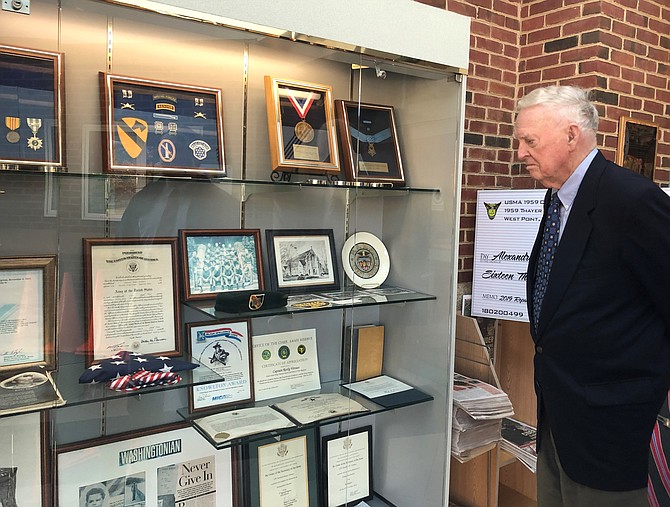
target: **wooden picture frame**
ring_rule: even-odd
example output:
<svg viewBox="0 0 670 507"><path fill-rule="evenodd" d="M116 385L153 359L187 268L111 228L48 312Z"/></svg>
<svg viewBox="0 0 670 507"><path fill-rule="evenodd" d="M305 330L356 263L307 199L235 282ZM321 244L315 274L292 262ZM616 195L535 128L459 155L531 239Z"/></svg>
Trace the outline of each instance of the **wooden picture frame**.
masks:
<svg viewBox="0 0 670 507"><path fill-rule="evenodd" d="M233 293L250 290L262 291L264 287L260 235L260 229L231 229L227 230L207 229L184 229L179 231L180 239L184 286L184 297L186 301L215 298L217 294L225 292Z"/></svg>
<svg viewBox="0 0 670 507"><path fill-rule="evenodd" d="M405 186L405 179L397 132L393 107L385 105L367 104L352 101L336 100L336 114L343 164L347 181L369 183L384 183L396 186Z"/></svg>
<svg viewBox="0 0 670 507"><path fill-rule="evenodd" d="M231 448L216 450L194 428L180 423L121 434L57 447L56 453L54 507L86 506L85 499L87 495L94 494L103 499L102 505L156 505L161 506L190 505L198 496L203 502L207 496L216 507L237 507L237 474Z"/></svg>
<svg viewBox="0 0 670 507"><path fill-rule="evenodd" d="M374 497L373 481L372 425L361 427L321 437L321 443L323 498L323 506L328 507L343 507L351 505L356 505L360 502L370 500Z"/></svg>
<svg viewBox="0 0 670 507"><path fill-rule="evenodd" d="M65 121L64 116L63 53L0 45L0 111L2 111L3 123L0 127L0 165L41 166L59 169L65 165L64 144Z"/></svg>
<svg viewBox="0 0 670 507"><path fill-rule="evenodd" d="M109 357L123 350L143 354L180 356L182 352L180 332L181 327L177 257L177 238L165 237L161 238L84 238L85 300L87 327L87 366L98 360Z"/></svg>
<svg viewBox="0 0 670 507"><path fill-rule="evenodd" d="M265 86L271 159L273 170L289 173L297 173L335 175L339 174L340 164L336 133L332 87L328 85L311 83L265 76Z"/></svg>
<svg viewBox="0 0 670 507"><path fill-rule="evenodd" d="M657 144L660 137L660 129L658 124L649 121L628 117L621 117L619 121L619 131L617 149L615 162L620 165L646 177L653 180L656 166Z"/></svg>
<svg viewBox="0 0 670 507"><path fill-rule="evenodd" d="M318 462L316 428L306 427L298 430L285 432L261 439L250 441L245 447L247 470L247 484L250 507L273 507L283 504L281 499L290 498L297 505L318 506ZM272 479L281 476L283 480Z"/></svg>
<svg viewBox="0 0 670 507"><path fill-rule="evenodd" d="M24 414L0 418L0 502L4 505L28 505L38 507L50 507L52 498L52 465L49 435L49 417L47 412L33 412Z"/></svg>
<svg viewBox="0 0 670 507"><path fill-rule="evenodd" d="M57 347L56 326L57 304L57 256L29 257L0 257L0 323L6 323L0 332L0 378L16 372L39 369L55 370L57 365Z"/></svg>
<svg viewBox="0 0 670 507"><path fill-rule="evenodd" d="M302 293L327 290L340 290L340 277L332 229L268 229L266 233L266 242L268 254L268 261L272 290L290 293Z"/></svg>
<svg viewBox="0 0 670 507"><path fill-rule="evenodd" d="M219 89L100 73L101 105L105 128L103 134L104 171L109 173L140 172L159 174L202 175L218 177L226 176L223 129L222 93Z"/></svg>
<svg viewBox="0 0 670 507"><path fill-rule="evenodd" d="M210 378L222 378L223 381L194 386L189 390L189 413L195 413L253 401L254 395L250 319L237 320L191 323L186 323L186 335L191 357L213 370ZM206 380L209 378L205 372L200 380Z"/></svg>

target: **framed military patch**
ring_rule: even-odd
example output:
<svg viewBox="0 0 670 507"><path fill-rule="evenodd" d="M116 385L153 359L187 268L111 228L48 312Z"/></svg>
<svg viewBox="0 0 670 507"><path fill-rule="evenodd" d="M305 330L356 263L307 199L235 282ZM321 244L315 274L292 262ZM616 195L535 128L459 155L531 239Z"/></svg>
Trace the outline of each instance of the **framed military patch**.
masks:
<svg viewBox="0 0 670 507"><path fill-rule="evenodd" d="M64 166L63 137L64 126L62 77L63 71L63 57L61 53L36 50L0 45L0 136L0 166L25 165L56 168Z"/></svg>
<svg viewBox="0 0 670 507"><path fill-rule="evenodd" d="M214 176L226 176L224 151L221 90L217 89L156 81L101 73L102 107L106 128L103 134L103 147L105 154L105 171L111 173L126 173L147 172L159 174L204 174Z"/></svg>

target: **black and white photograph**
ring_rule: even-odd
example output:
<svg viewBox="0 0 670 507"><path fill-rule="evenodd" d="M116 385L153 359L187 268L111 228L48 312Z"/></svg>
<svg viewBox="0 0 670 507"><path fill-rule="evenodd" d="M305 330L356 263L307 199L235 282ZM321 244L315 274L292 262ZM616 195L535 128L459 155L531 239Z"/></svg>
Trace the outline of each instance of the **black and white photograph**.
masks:
<svg viewBox="0 0 670 507"><path fill-rule="evenodd" d="M339 290L340 286L339 273L337 267L332 229L286 229L284 230L267 230L266 234L271 282L273 290L291 293L302 293L323 290Z"/></svg>
<svg viewBox="0 0 670 507"><path fill-rule="evenodd" d="M224 292L237 292L249 290L264 290L260 245L260 231L256 229L239 229L235 230L181 230L180 235L184 274L185 300L216 298L216 294Z"/></svg>

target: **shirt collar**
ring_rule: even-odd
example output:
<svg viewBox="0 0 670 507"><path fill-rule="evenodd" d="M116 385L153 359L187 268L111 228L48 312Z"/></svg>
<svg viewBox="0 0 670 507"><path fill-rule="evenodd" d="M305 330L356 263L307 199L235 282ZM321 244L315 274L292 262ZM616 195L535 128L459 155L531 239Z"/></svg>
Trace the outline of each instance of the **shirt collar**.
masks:
<svg viewBox="0 0 670 507"><path fill-rule="evenodd" d="M558 191L559 197L564 208L568 210L571 208L577 193L588 168L598 152L598 148L594 148L584 159L561 187Z"/></svg>

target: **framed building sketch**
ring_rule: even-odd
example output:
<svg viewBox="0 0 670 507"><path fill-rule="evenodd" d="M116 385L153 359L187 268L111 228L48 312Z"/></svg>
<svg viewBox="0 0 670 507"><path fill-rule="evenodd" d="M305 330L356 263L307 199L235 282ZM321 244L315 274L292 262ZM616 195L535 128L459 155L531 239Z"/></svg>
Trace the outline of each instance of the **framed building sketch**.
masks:
<svg viewBox="0 0 670 507"><path fill-rule="evenodd" d="M203 174L213 176L226 176L223 135L223 122L221 90L217 89L100 73L102 97L102 112L106 128L103 133L104 168L106 172L146 172L158 174Z"/></svg>
<svg viewBox="0 0 670 507"><path fill-rule="evenodd" d="M48 417L46 412L35 412L9 417L0 418L0 505L7 506L28 506L51 507L51 496L52 466L48 435Z"/></svg>
<svg viewBox="0 0 670 507"><path fill-rule="evenodd" d="M88 335L87 365L125 350L142 354L177 356L181 355L179 288L177 261L177 238L84 238L85 299Z"/></svg>
<svg viewBox="0 0 670 507"><path fill-rule="evenodd" d="M659 126L652 122L637 119L629 117L621 117L619 121L619 130L618 143L616 155L616 163L648 178L653 180L656 163L657 144L660 133Z"/></svg>
<svg viewBox="0 0 670 507"><path fill-rule="evenodd" d="M300 293L324 290L339 290L340 286L339 273L332 229L271 229L266 231L266 240L268 252L270 277L273 290L290 293Z"/></svg>
<svg viewBox="0 0 670 507"><path fill-rule="evenodd" d="M329 85L309 83L265 76L265 86L270 147L272 166L274 171L335 175L339 174L340 166L336 135L332 90Z"/></svg>
<svg viewBox="0 0 670 507"><path fill-rule="evenodd" d="M345 174L348 181L371 183L388 183L397 186L404 186L405 180L394 115L394 110L392 106L365 104L352 101L339 100L335 102L339 137Z"/></svg>
<svg viewBox="0 0 670 507"><path fill-rule="evenodd" d="M184 279L184 297L186 301L201 299L215 298L218 293L227 292L237 292L249 290L263 290L264 285L260 245L260 230L256 229L206 230L180 230L180 238Z"/></svg>
<svg viewBox="0 0 670 507"><path fill-rule="evenodd" d="M63 57L62 53L22 48L0 45L0 111L2 119L0 142L0 165L26 165L58 168L64 166L64 116Z"/></svg>
<svg viewBox="0 0 670 507"><path fill-rule="evenodd" d="M216 450L194 428L176 424L167 426L92 440L59 447L56 453L56 465L57 489L55 493L55 507L66 507L94 505L154 506L205 505L216 507L234 507L236 503L235 489L236 477L231 448ZM100 503L89 503L94 497Z"/></svg>
<svg viewBox="0 0 670 507"><path fill-rule="evenodd" d="M39 368L49 370L56 369L57 346L56 341L57 270L57 259L54 255L41 257L0 257L0 343L0 379L11 373Z"/></svg>
<svg viewBox="0 0 670 507"><path fill-rule="evenodd" d="M245 319L236 321L215 321L196 323L187 323L187 338L191 357L212 369L211 378L222 378L219 382L193 386L189 391L189 412L195 412L253 401L253 374L251 348L250 320ZM207 372L200 379L206 380Z"/></svg>

